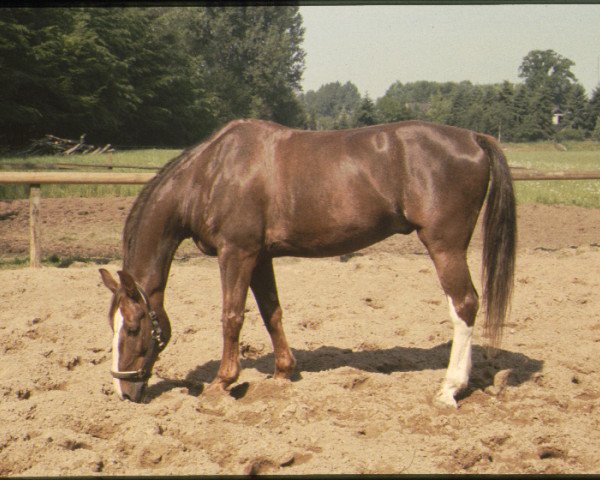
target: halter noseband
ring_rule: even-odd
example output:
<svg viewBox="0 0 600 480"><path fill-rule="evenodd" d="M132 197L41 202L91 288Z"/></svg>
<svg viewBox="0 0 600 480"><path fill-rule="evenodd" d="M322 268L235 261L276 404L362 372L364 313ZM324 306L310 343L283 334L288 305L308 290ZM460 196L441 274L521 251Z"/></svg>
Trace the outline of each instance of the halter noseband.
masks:
<svg viewBox="0 0 600 480"><path fill-rule="evenodd" d="M150 318L152 327L151 334L151 343L148 352L140 369L133 371L117 371L111 370L112 377L116 379L137 382L147 381L151 375L150 368L156 359L159 353L166 345L166 341L164 340L163 333L158 321L158 316L155 310L151 308L146 294L142 288L136 283L136 287L145 305L148 312L148 317Z"/></svg>

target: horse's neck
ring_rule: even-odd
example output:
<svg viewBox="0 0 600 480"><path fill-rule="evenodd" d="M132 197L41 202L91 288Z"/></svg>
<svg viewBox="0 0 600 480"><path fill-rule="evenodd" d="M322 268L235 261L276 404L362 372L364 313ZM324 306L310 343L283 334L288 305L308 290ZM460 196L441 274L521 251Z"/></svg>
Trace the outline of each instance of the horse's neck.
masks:
<svg viewBox="0 0 600 480"><path fill-rule="evenodd" d="M158 215L154 204L151 208L145 208L140 213L140 217L136 223L136 228L127 234L132 238L125 239L124 252L124 267L146 291L150 297L157 296L162 299L162 295L165 289L170 268L174 254L185 235L168 225L172 220L172 216L162 213Z"/></svg>

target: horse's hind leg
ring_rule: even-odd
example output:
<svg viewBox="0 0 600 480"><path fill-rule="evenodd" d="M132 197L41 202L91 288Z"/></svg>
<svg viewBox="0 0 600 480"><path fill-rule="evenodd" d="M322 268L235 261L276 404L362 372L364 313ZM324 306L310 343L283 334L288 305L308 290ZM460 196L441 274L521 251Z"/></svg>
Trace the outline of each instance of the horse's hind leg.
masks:
<svg viewBox="0 0 600 480"><path fill-rule="evenodd" d="M223 390L237 379L240 371L239 352L239 337L244 318L245 303L252 273L256 264L256 254L249 253L239 249L225 248L219 254L219 259L223 296L222 303L223 351L220 366L216 377L210 385L210 390Z"/></svg>
<svg viewBox="0 0 600 480"><path fill-rule="evenodd" d="M273 268L272 259L269 258L257 264L252 275L251 283L251 287L258 305L262 318L271 338L274 350L275 360L275 378L285 378L289 379L293 373L296 363L293 355L288 345L282 325L282 310L279 302L274 273Z"/></svg>
<svg viewBox="0 0 600 480"><path fill-rule="evenodd" d="M432 259L434 263L443 289L448 300L450 315L454 329L453 339L449 362L444 382L436 398L436 402L446 405L457 407L455 395L467 386L471 367L471 347L472 331L479 305L477 292L473 286L466 259L466 250L445 248L438 243L433 245L427 243L425 239L420 235L429 250Z"/></svg>

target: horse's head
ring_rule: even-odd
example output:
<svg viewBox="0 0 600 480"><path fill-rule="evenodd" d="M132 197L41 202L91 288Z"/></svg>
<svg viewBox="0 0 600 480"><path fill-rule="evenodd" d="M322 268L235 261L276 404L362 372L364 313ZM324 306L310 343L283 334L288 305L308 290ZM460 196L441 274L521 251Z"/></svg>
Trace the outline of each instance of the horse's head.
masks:
<svg viewBox="0 0 600 480"><path fill-rule="evenodd" d="M111 371L116 391L121 399L128 399L135 402L140 402L155 362L159 353L166 345L170 332L164 332L157 314L150 305L147 294L131 275L123 271L118 272L120 282L116 281L106 269L100 269L100 274L104 283L113 294L113 298L109 312L109 320L113 333L113 359Z"/></svg>

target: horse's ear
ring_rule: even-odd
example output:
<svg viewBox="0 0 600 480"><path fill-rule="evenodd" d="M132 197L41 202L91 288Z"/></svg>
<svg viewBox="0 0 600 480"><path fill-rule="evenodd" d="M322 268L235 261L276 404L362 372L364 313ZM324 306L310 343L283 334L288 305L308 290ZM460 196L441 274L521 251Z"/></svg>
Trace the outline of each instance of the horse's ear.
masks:
<svg viewBox="0 0 600 480"><path fill-rule="evenodd" d="M111 292L116 293L119 288L119 284L117 282L112 276L106 269L101 268L99 271L101 275L103 282L105 285Z"/></svg>
<svg viewBox="0 0 600 480"><path fill-rule="evenodd" d="M128 272L124 271L119 271L116 273L120 276L121 284L123 286L128 297L135 299L138 294L138 289L136 283L134 279Z"/></svg>

